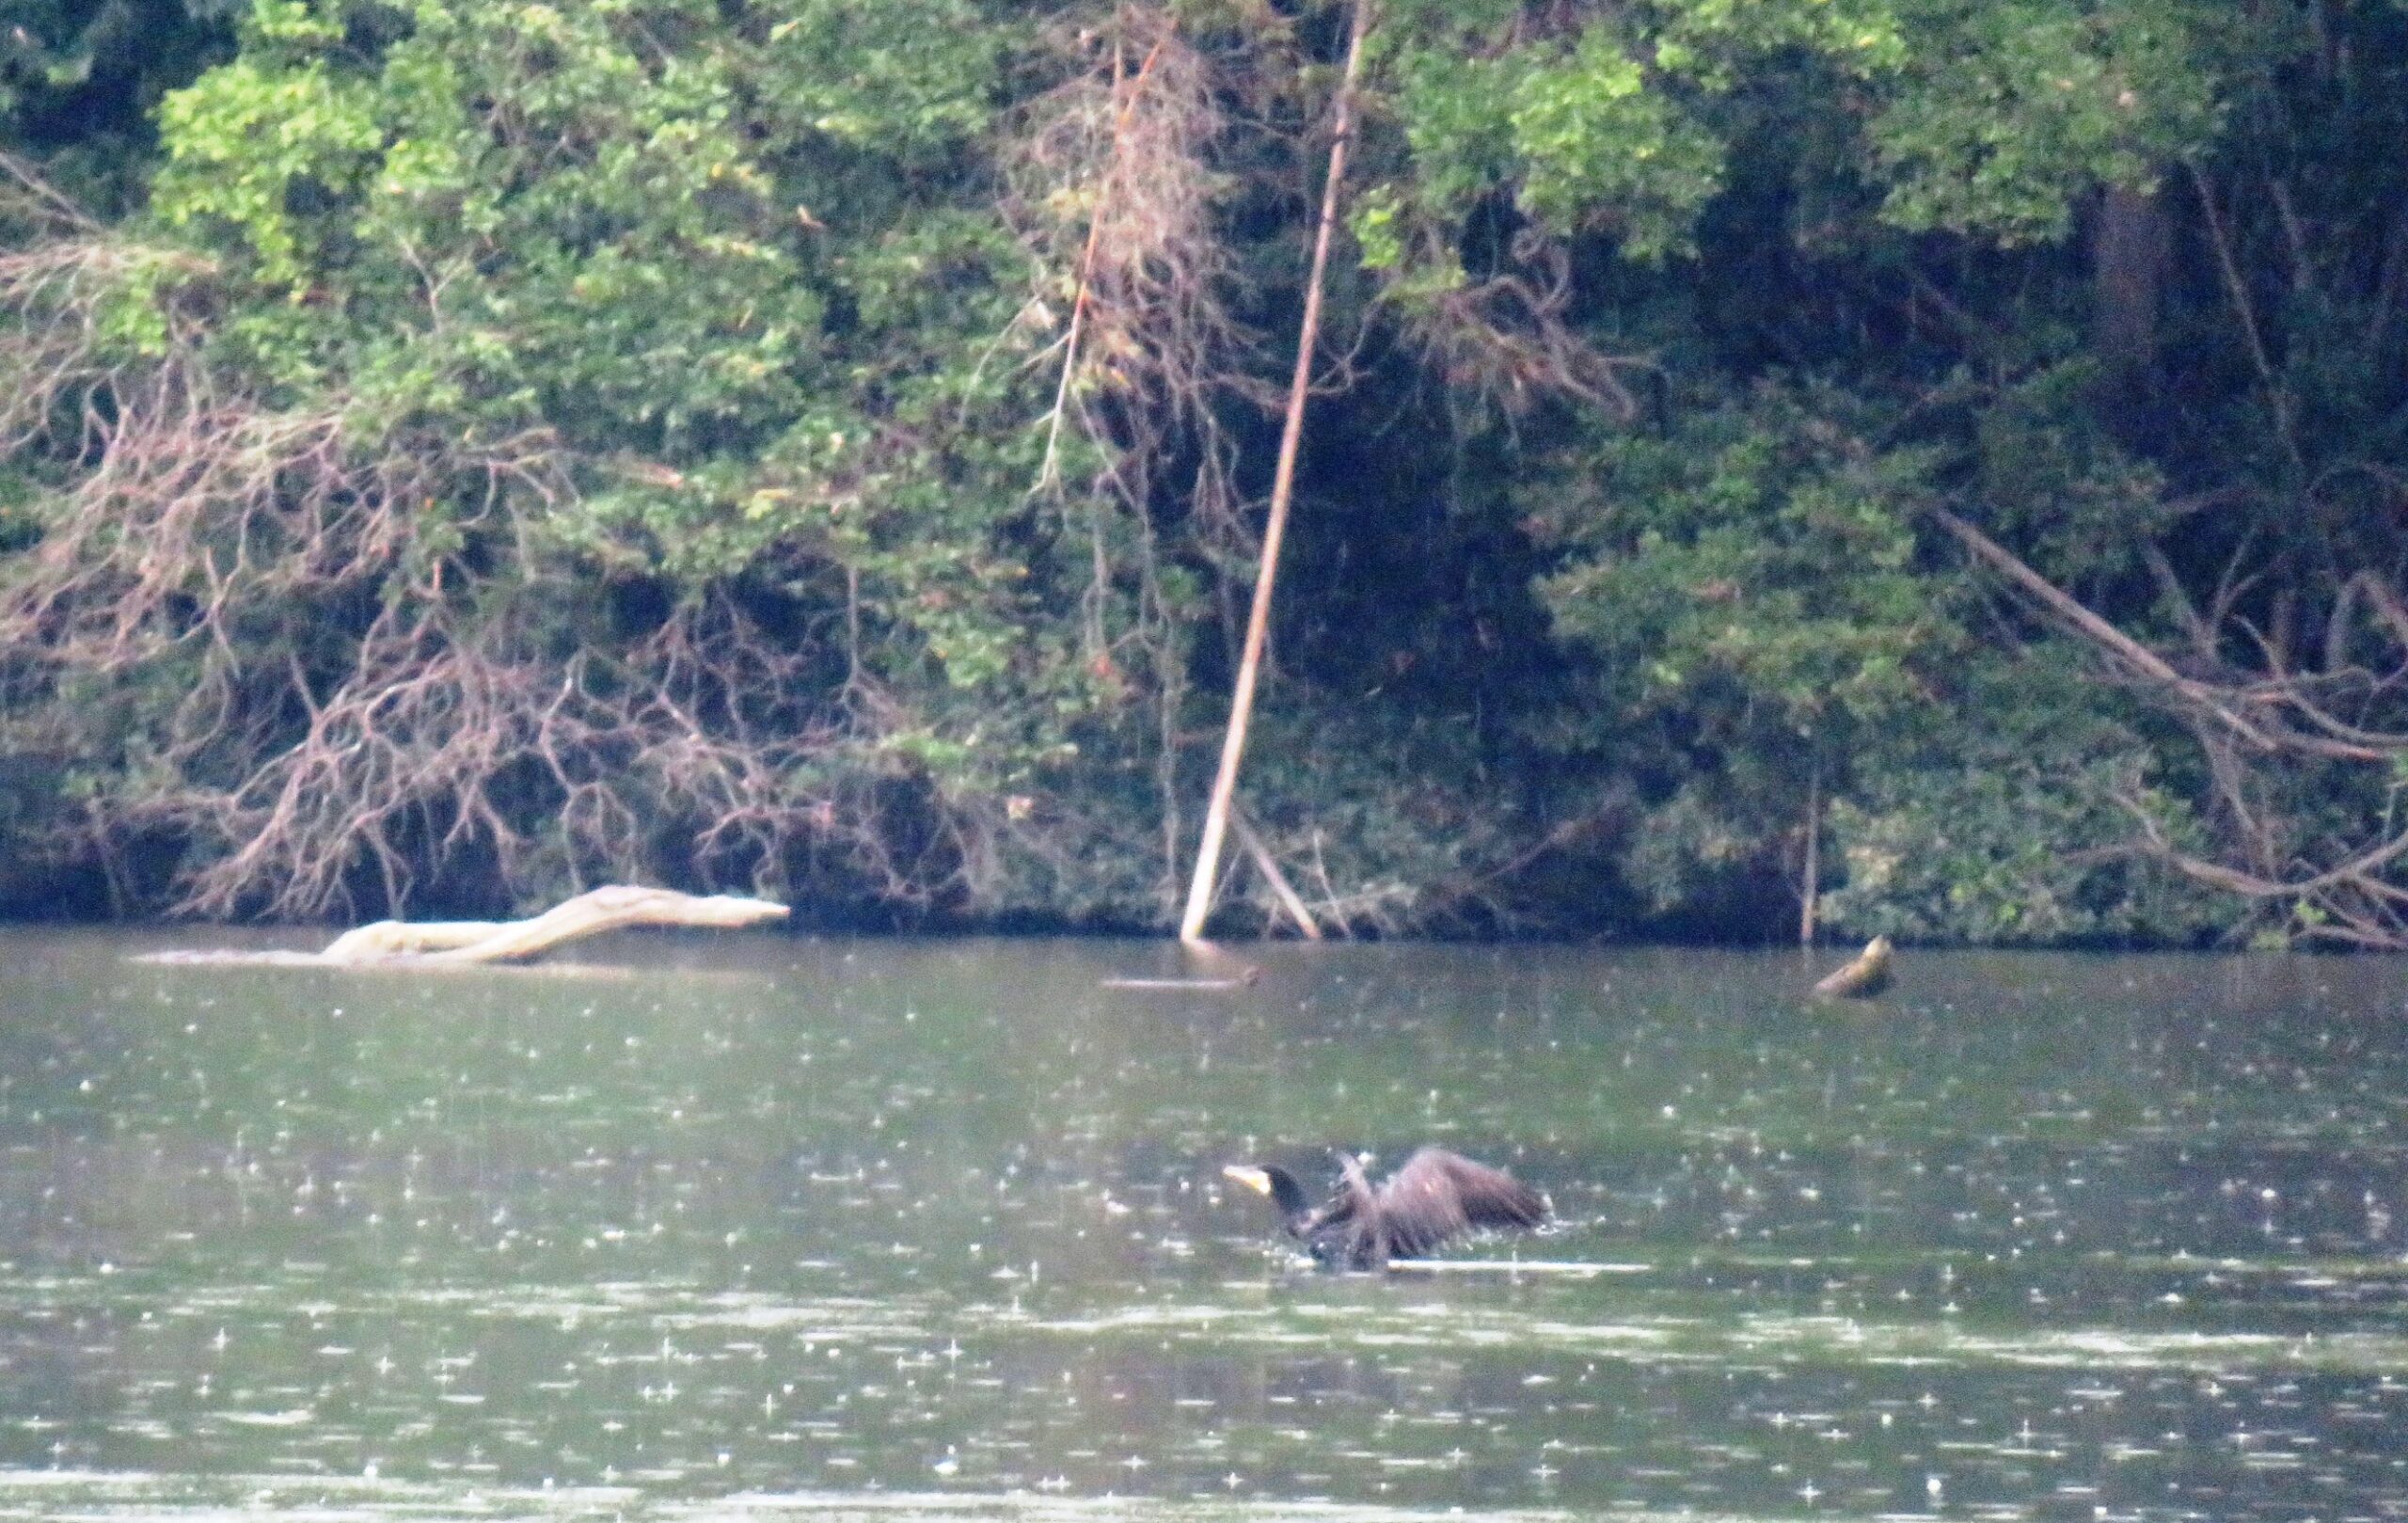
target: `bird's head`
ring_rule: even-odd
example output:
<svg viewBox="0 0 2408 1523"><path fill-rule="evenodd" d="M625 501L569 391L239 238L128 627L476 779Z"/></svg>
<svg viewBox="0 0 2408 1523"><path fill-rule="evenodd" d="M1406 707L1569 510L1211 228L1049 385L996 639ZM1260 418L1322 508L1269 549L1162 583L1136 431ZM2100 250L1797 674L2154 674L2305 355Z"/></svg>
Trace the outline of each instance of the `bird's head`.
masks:
<svg viewBox="0 0 2408 1523"><path fill-rule="evenodd" d="M1285 1217L1293 1218L1310 1212L1312 1206L1301 1183L1287 1170L1277 1166L1229 1165L1222 1170L1224 1176L1273 1200Z"/></svg>

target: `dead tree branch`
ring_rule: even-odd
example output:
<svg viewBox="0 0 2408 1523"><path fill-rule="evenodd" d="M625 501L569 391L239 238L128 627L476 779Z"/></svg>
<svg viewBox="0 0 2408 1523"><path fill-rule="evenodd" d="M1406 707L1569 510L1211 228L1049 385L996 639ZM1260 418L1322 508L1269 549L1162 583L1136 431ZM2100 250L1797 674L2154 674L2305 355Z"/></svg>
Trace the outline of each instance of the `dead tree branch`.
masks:
<svg viewBox="0 0 2408 1523"><path fill-rule="evenodd" d="M864 895L924 904L958 893L991 849L972 816L910 783L879 751L883 738L918 722L864 674L831 691L795 643L761 630L724 587L683 597L648 629L610 643L562 639L558 585L597 574L592 562L547 538L546 521L578 495L566 452L541 427L468 438L371 427L339 398L310 410L280 406L214 371L207 359L213 271L197 260L86 237L0 255L0 446L56 476L36 540L0 567L0 740L31 754L89 757L100 783L49 825L42 850L133 882L135 859L177 850L170 907L190 915L306 918L400 908L456 863L524 894L642 876L749 874L764 889L798 871L837 871ZM108 339L106 315L131 282L156 290L157 342L134 348Z"/></svg>
<svg viewBox="0 0 2408 1523"><path fill-rule="evenodd" d="M2400 722L2401 697L2408 692L2408 611L2391 585L2363 571L2345 579L2334 594L2319 666L2303 668L2286 642L2264 639L2233 611L2243 578L2233 562L2206 609L2194 605L2162 555L2147 558L2183 635L2193 674L2101 618L1966 520L1937 508L1932 518L1980 564L2001 577L2045 623L2090 649L2109 677L2187 727L2199 753L2207 786L2194 807L2215 835L2211 851L2182 845L2167 824L2167 801L2133 785L2117 785L2107 796L2135 821L2131 852L2211 888L2289 912L2289 935L2369 948L2408 949L2408 888L2396 876L2408 856L2408 825L2397 809L2400 775L2408 764L2408 726ZM2324 779L2327 796L2345 786L2384 803L2354 840L2303 824L2300 778ZM2246 643L2258 669L2231 670L2218 657L2227 639ZM2362 664L2356 657L2377 636L2389 643L2389 659L2381 670Z"/></svg>

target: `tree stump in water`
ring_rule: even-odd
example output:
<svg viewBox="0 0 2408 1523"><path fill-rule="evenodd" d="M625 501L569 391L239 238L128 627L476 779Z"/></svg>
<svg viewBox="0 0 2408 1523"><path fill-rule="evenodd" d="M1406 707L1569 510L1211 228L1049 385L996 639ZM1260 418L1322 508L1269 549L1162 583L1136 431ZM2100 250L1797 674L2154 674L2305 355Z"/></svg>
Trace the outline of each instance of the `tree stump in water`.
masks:
<svg viewBox="0 0 2408 1523"><path fill-rule="evenodd" d="M1893 948L1887 936L1876 936L1859 957L1825 976L1814 986L1814 992L1820 998L1869 998L1888 989L1893 976Z"/></svg>

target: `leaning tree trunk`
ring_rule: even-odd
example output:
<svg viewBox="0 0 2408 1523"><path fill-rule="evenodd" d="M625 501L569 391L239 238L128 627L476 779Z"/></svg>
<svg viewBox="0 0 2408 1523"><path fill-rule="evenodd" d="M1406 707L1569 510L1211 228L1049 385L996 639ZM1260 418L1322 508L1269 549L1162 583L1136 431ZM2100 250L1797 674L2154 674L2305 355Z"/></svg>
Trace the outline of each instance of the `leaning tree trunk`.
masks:
<svg viewBox="0 0 2408 1523"><path fill-rule="evenodd" d="M1337 214L1351 130L1353 99L1371 0L1356 0L1344 68L1335 102L1333 139L1267 523L1227 733L1179 935L1184 943L1200 943L1218 877L1219 863L1256 689L1290 502L1322 307L1323 280Z"/></svg>
<svg viewBox="0 0 2408 1523"><path fill-rule="evenodd" d="M1821 753L1818 745L1811 769L1804 829L1803 859L1799 886L1800 899L1799 940L1801 946L1811 947L1814 943L1816 931L1816 894L1820 866L1820 839L1823 806L1821 791Z"/></svg>

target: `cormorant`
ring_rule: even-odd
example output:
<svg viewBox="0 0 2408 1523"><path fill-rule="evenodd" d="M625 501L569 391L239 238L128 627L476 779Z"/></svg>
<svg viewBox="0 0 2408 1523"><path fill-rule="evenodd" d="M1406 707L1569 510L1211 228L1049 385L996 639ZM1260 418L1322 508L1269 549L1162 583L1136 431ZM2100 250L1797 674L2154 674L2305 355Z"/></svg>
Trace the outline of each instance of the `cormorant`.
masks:
<svg viewBox="0 0 2408 1523"><path fill-rule="evenodd" d="M1425 1145L1374 1190L1356 1158L1338 1151L1341 1177L1329 1199L1315 1208L1293 1174L1276 1166L1227 1166L1223 1174L1272 1198L1282 1214L1284 1229L1325 1266L1360 1270L1384 1268L1390 1258L1418 1258L1479 1227L1534 1229L1545 1220L1549 1207L1545 1198L1502 1171L1437 1147Z"/></svg>

